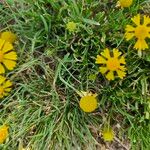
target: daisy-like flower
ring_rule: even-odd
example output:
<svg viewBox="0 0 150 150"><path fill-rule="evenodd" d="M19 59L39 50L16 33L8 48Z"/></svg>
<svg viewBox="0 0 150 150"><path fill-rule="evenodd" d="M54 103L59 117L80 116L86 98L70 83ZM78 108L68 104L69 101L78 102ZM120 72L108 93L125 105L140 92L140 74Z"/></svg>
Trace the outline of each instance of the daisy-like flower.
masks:
<svg viewBox="0 0 150 150"><path fill-rule="evenodd" d="M15 51L13 49L13 45L10 43L2 39L0 39L0 74L5 73L5 67L9 70L13 70L16 65L17 55Z"/></svg>
<svg viewBox="0 0 150 150"><path fill-rule="evenodd" d="M98 107L98 103L96 98L97 96L97 94L93 94L90 92L82 92L78 93L81 97L79 104L80 108L85 112L92 112Z"/></svg>
<svg viewBox="0 0 150 150"><path fill-rule="evenodd" d="M11 88L12 84L11 81L6 79L6 78L0 75L0 99L4 97L5 95L6 97L11 90Z"/></svg>
<svg viewBox="0 0 150 150"><path fill-rule="evenodd" d="M108 127L104 127L103 132L102 130L102 134L104 141L109 141L107 142L113 141L114 137L114 133L111 127L109 125Z"/></svg>
<svg viewBox="0 0 150 150"><path fill-rule="evenodd" d="M114 79L116 75L120 78L123 79L124 76L125 78L126 73L125 71L126 69L124 65L126 64L125 59L123 56L121 56L122 53L117 49L113 49L112 57L108 48L107 48L100 54L102 55L97 55L96 62L96 64L100 64L101 66L99 67L99 71L103 74L105 74L107 79L110 80L114 80Z"/></svg>
<svg viewBox="0 0 150 150"><path fill-rule="evenodd" d="M0 38L8 42L13 43L16 41L17 37L15 34L9 31L4 31L6 32L2 32L0 35Z"/></svg>
<svg viewBox="0 0 150 150"><path fill-rule="evenodd" d="M1 126L0 127L0 144L5 143L3 142L7 139L8 135L8 126L4 125L3 125Z"/></svg>
<svg viewBox="0 0 150 150"><path fill-rule="evenodd" d="M66 29L71 32L74 32L76 30L76 26L77 26L75 22L71 21L73 22L68 22L66 25Z"/></svg>
<svg viewBox="0 0 150 150"><path fill-rule="evenodd" d="M148 48L148 44L146 42L146 38L150 38L150 17L148 16L143 15L145 16L143 16L142 23L141 22L141 18L140 14L139 14L135 16L131 19L136 26L134 27L130 25L127 25L125 31L126 29L125 37L127 41L130 40L134 37L137 39L136 44L135 42L134 48L140 51L143 50L147 49Z"/></svg>
<svg viewBox="0 0 150 150"><path fill-rule="evenodd" d="M130 7L132 5L133 1L134 0L119 0L118 2L118 6L125 7Z"/></svg>

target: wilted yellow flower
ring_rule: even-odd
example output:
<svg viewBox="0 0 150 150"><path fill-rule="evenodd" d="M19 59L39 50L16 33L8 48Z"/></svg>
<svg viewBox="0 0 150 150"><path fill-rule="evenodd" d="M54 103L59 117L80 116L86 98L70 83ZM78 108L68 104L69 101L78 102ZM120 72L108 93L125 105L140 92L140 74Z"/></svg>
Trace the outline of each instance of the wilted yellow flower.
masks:
<svg viewBox="0 0 150 150"><path fill-rule="evenodd" d="M10 80L8 80L4 77L0 75L0 99L3 98L3 97L8 95L8 94L11 90L12 82L11 84Z"/></svg>
<svg viewBox="0 0 150 150"><path fill-rule="evenodd" d="M80 97L81 95L81 98L79 104L81 109L85 112L92 112L98 107L98 103L96 98L97 94L93 94L90 92L81 92Z"/></svg>
<svg viewBox="0 0 150 150"><path fill-rule="evenodd" d="M102 134L104 141L109 141L107 142L112 141L113 141L114 137L114 133L111 127L104 127L103 132L102 130Z"/></svg>
<svg viewBox="0 0 150 150"><path fill-rule="evenodd" d="M6 32L2 32L0 36L0 38L8 42L13 43L16 41L17 37L15 34L9 31L4 31Z"/></svg>
<svg viewBox="0 0 150 150"><path fill-rule="evenodd" d="M88 80L93 80L93 82L96 78L96 74L90 74L88 78L90 79Z"/></svg>
<svg viewBox="0 0 150 150"><path fill-rule="evenodd" d="M4 125L0 126L0 144L4 143L4 142L8 136L8 126Z"/></svg>
<svg viewBox="0 0 150 150"><path fill-rule="evenodd" d="M107 79L110 80L114 80L114 78L115 74L113 73L117 73L118 77L122 79L123 79L124 76L125 78L126 73L125 71L126 69L124 65L126 64L125 59L123 56L121 56L122 53L117 49L113 49L113 56L110 55L110 52L108 48L107 48L100 54L102 55L97 55L96 61L96 65L97 64L103 65L99 67L99 71L103 74L105 74Z"/></svg>
<svg viewBox="0 0 150 150"><path fill-rule="evenodd" d="M144 14L142 24L141 22L141 18L140 14L139 14L135 16L131 19L136 26L137 27L130 26L132 25L127 25L125 31L126 29L125 37L127 40L127 41L133 38L134 36L137 40L137 41L134 46L134 48L139 50L141 50L139 51L144 50L148 48L148 44L146 42L146 38L150 38L150 25L149 27L150 22L150 18L149 16L145 16Z"/></svg>
<svg viewBox="0 0 150 150"><path fill-rule="evenodd" d="M133 1L134 0L119 0L118 3L119 6L124 7L130 7L132 5Z"/></svg>
<svg viewBox="0 0 150 150"><path fill-rule="evenodd" d="M76 30L76 26L77 26L75 22L71 21L73 22L69 22L66 24L66 28L71 32L74 32Z"/></svg>
<svg viewBox="0 0 150 150"><path fill-rule="evenodd" d="M13 70L16 65L17 55L15 51L14 52L12 44L2 39L0 39L0 74L5 73L5 67L9 70Z"/></svg>

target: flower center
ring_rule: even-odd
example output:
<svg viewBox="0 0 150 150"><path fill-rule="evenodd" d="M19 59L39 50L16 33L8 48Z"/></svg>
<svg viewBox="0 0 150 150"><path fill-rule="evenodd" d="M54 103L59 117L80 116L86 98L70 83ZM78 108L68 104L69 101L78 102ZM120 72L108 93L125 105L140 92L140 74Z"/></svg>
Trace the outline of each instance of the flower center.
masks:
<svg viewBox="0 0 150 150"><path fill-rule="evenodd" d="M148 37L149 33L147 27L143 25L141 25L135 28L135 36L139 39L146 39L144 38Z"/></svg>
<svg viewBox="0 0 150 150"><path fill-rule="evenodd" d="M119 58L109 58L107 62L107 67L110 71L114 71L118 69L120 65L120 63L118 59Z"/></svg>
<svg viewBox="0 0 150 150"><path fill-rule="evenodd" d="M97 105L97 101L95 97L91 96L85 96L81 98L80 103L80 107L83 111L87 112L91 112L95 110L96 109L98 104Z"/></svg>
<svg viewBox="0 0 150 150"><path fill-rule="evenodd" d="M1 50L0 53L0 64L3 60L3 54Z"/></svg>
<svg viewBox="0 0 150 150"><path fill-rule="evenodd" d="M3 95L4 91L3 87L0 86L0 96Z"/></svg>

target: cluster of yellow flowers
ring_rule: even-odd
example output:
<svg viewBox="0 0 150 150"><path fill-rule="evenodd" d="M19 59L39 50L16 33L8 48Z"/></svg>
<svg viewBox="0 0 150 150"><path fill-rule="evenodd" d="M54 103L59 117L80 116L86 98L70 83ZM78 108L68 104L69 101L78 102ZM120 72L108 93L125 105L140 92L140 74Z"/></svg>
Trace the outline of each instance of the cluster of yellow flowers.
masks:
<svg viewBox="0 0 150 150"><path fill-rule="evenodd" d="M125 67L126 63L124 55L116 48L115 47L112 51L107 48L105 48L103 52L101 52L99 56L98 54L95 63L100 65L99 70L99 72L106 76L107 80L114 80L115 78L116 77L120 77L118 78L122 79L126 76L126 72L127 68ZM150 18L149 16L137 14L137 15L130 19L133 23L133 26L129 25L126 25L125 32L125 39L128 41L134 38L137 40L134 46L134 49L137 49L140 54L141 52L141 51L146 49L149 48L149 47L146 41L150 36ZM80 108L85 112L92 112L96 109L98 108L97 94L94 94L90 92L77 92L80 96L81 98L79 104ZM112 141L114 137L114 135L113 131L110 126L109 128L105 128L102 132L103 138L106 141ZM133 1L134 0L119 0L117 4L117 6L121 7L122 8L130 7L132 5ZM75 31L77 27L76 23L72 21L72 22L67 23L66 29L67 27L68 31L73 32Z"/></svg>
<svg viewBox="0 0 150 150"><path fill-rule="evenodd" d="M3 97L8 95L11 90L12 84L13 83L4 76L8 71L9 71L13 70L16 65L17 55L16 51L14 49L13 44L16 40L16 35L11 32L7 31L5 32L0 33L0 99L4 98ZM8 136L8 126L4 125L0 126L0 144L1 144L5 141Z"/></svg>

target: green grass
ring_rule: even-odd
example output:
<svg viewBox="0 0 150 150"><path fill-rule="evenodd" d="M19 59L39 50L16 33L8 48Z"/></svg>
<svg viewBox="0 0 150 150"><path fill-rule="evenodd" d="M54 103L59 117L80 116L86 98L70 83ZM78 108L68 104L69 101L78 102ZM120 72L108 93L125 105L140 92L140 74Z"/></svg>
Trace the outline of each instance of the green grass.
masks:
<svg viewBox="0 0 150 150"><path fill-rule="evenodd" d="M6 74L15 83L11 94L0 102L0 123L6 123L10 125L9 136L5 144L0 145L0 149L5 150L17 150L20 142L24 147L29 146L34 150L83 150L81 149L93 150L100 149L104 143L100 133L102 127L108 119L116 134L116 138L112 144L107 143L107 147L114 147L122 144L129 143L132 150L148 150L150 146L150 127L149 120L145 119L145 112L148 111L148 102L150 98L149 88L150 90L150 52L145 52L141 58L138 56L137 51L133 49L134 41L126 42L124 38L124 29L126 25L131 23L130 18L139 13L143 13L148 14L150 7L150 1L142 0L135 0L132 7L123 10L115 7L116 3L115 1L104 0L100 1L96 0L89 0L85 1L63 0L22 0L10 1L0 5L0 18L1 22L0 27L0 31L10 30L14 32L18 35L18 41L15 46L18 54L18 64L15 70ZM111 48L116 48L125 53L128 71L126 78L109 82L98 71L98 65L95 65L95 57L106 47ZM76 94L76 90L90 90L97 93L100 105L96 112L88 114L82 112L79 107L79 103L80 97ZM66 29L66 24L69 20L78 23L78 30L74 33L69 33ZM96 80L90 80L88 76L92 74L96 74Z"/></svg>

